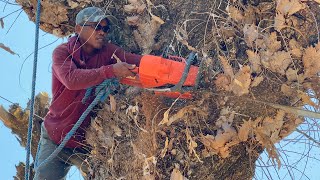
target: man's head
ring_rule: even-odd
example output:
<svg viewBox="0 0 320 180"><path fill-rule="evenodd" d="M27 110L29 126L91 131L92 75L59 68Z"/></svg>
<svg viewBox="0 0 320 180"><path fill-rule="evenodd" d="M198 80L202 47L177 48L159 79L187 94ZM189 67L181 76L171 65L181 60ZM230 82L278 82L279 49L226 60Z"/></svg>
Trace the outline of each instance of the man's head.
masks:
<svg viewBox="0 0 320 180"><path fill-rule="evenodd" d="M79 12L76 17L76 22L75 31L79 36L80 40L84 43L86 43L83 45L90 49L99 49L103 46L106 33L109 31L110 26L110 22L104 11L97 7L87 7Z"/></svg>

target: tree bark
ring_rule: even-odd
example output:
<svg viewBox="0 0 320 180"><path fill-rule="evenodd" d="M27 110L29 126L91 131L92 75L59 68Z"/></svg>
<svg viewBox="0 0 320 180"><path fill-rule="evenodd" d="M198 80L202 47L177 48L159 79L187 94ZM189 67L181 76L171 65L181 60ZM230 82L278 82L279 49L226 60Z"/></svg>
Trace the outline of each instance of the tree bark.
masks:
<svg viewBox="0 0 320 180"><path fill-rule="evenodd" d="M101 7L114 18L112 31L108 36L109 40L135 53L160 55L165 47L169 47L170 53L185 58L190 51L196 51L201 59L195 64L201 67L202 78L199 89L193 91L194 100L176 100L155 96L142 90L138 92L126 87L116 95L117 110L112 111L109 105L115 102L106 102L87 133L88 142L92 148L92 153L88 158L95 179L113 179L122 177L128 179L172 179L185 177L189 179L252 179L255 171L255 162L264 148L274 160L281 164L274 145L292 132L303 121L300 115L271 104L300 108L305 104L318 106L310 100L309 90L318 90L312 83L319 81L320 64L318 60L320 56L319 34L317 25L320 21L320 8L316 2L274 1L263 0L241 1L172 0L168 1L152 0L131 0L127 1L115 0L111 2L78 0L59 1L53 0L42 0L41 29L57 36L66 36L72 33L76 13L84 7L92 5ZM35 19L36 1L17 0L32 21ZM10 114L1 111L2 116L6 117L5 125L14 129ZM285 8L289 4L296 8ZM315 93L314 98L318 98L319 93Z"/></svg>

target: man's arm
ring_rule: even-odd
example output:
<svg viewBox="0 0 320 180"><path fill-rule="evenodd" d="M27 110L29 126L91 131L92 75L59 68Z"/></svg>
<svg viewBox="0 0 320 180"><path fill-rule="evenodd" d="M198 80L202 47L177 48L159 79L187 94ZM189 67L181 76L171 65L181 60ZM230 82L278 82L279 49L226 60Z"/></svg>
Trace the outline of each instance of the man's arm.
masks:
<svg viewBox="0 0 320 180"><path fill-rule="evenodd" d="M71 56L68 53L66 46L62 45L55 49L53 53L53 65L52 63L53 72L60 82L65 85L68 89L73 90L77 90L84 89L100 84L104 79L111 78L115 77L112 65L103 66L99 68L95 69L78 69L74 62L71 60Z"/></svg>

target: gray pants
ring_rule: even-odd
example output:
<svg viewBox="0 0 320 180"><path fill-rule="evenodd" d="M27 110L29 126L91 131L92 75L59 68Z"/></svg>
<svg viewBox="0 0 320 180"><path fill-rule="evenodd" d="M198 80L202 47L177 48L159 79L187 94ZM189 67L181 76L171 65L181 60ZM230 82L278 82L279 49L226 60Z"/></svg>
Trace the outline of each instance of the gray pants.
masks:
<svg viewBox="0 0 320 180"><path fill-rule="evenodd" d="M89 174L88 169L88 165L85 160L87 156L85 151L78 149L64 148L53 160L43 165L36 169L34 180L65 180L66 176L72 165L75 165L82 173L85 179L87 179L86 175ZM41 143L38 151L37 158L38 158L37 165L39 165L47 158L51 155L54 150L58 147L49 137L43 123L42 122L41 129L41 137L39 143Z"/></svg>

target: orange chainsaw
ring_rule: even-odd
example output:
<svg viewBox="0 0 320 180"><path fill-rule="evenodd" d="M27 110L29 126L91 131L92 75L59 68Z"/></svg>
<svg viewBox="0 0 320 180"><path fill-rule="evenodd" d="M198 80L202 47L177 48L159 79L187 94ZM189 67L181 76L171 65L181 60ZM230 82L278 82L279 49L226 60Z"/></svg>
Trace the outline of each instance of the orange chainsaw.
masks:
<svg viewBox="0 0 320 180"><path fill-rule="evenodd" d="M193 98L190 92L183 90L187 87L192 87L196 85L197 78L198 74L198 67L190 64L197 58L197 54L193 52L189 54L187 60L181 57L171 56L165 56L168 58L160 57L161 56L144 55L141 60L139 67L132 70L137 75L134 77L127 77L120 80L122 84L139 87L155 92L155 94L169 97L174 98L181 97L179 98L189 99Z"/></svg>

